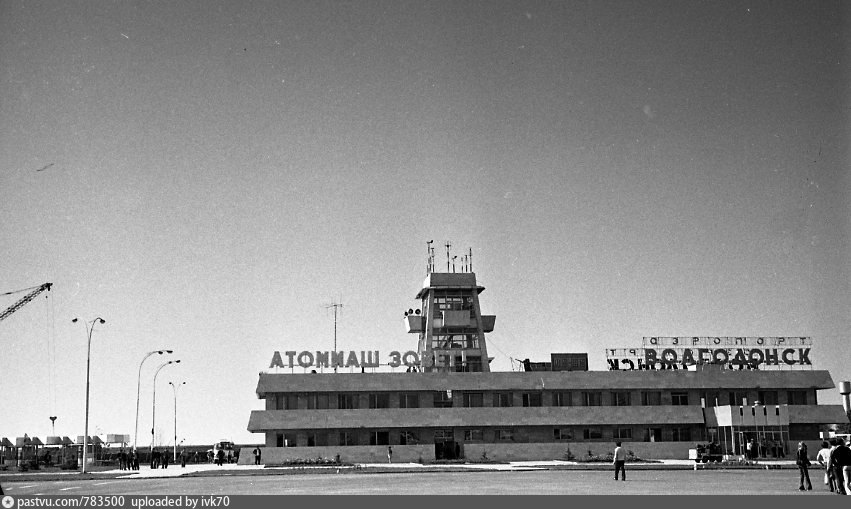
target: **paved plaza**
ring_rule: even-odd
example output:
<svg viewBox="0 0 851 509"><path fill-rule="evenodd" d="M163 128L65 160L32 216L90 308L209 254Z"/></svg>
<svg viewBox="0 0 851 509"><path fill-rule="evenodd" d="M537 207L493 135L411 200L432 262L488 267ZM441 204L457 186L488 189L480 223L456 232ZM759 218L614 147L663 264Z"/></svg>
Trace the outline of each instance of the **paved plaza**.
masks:
<svg viewBox="0 0 851 509"><path fill-rule="evenodd" d="M614 481L608 465L599 465L599 469L571 469L569 463L556 461L479 465L451 465L451 471L417 464L370 464L338 469L331 467L297 468L263 468L239 465L191 465L154 470L144 467L138 472L106 471L84 478L78 473L46 476L41 480L35 475L17 482L13 476L3 476L3 487L7 494L18 496L36 495L159 494L192 495L215 494L240 495L461 495L761 495L832 496L822 484L818 468L811 472L815 483L813 492L798 492L797 486L798 471L785 464L778 464L766 469L731 469L693 470L693 462L673 461L627 469L628 481Z"/></svg>

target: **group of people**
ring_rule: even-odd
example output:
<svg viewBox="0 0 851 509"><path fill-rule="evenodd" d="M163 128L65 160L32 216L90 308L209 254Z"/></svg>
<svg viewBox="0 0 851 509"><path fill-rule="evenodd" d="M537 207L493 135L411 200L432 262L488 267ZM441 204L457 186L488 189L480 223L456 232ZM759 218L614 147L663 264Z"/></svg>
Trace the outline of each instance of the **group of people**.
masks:
<svg viewBox="0 0 851 509"><path fill-rule="evenodd" d="M783 443L769 439L764 439L759 442L752 438L746 444L746 454L748 459L755 459L758 457L766 458L772 456L775 458L785 458L785 453Z"/></svg>
<svg viewBox="0 0 851 509"><path fill-rule="evenodd" d="M121 450L118 457L119 463L119 468L122 470L139 470L139 458L137 453L132 450L129 453L122 449Z"/></svg>
<svg viewBox="0 0 851 509"><path fill-rule="evenodd" d="M824 470L824 484L828 486L831 492L843 495L851 495L851 449L846 444L843 438L837 437L822 442L822 446L815 459ZM800 472L800 478L799 491L812 490L812 485L809 475L809 467L811 463L808 457L807 447L805 443L799 442L798 449L796 453L796 463Z"/></svg>
<svg viewBox="0 0 851 509"><path fill-rule="evenodd" d="M151 455L151 469L155 469L160 468L167 469L169 462L169 456L168 452L162 452L155 448L154 448Z"/></svg>

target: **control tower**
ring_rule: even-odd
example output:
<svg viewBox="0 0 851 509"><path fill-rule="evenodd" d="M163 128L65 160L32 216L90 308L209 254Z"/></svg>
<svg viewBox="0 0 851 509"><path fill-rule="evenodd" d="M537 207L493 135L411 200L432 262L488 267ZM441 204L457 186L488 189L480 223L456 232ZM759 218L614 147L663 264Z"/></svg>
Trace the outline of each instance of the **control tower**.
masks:
<svg viewBox="0 0 851 509"><path fill-rule="evenodd" d="M482 315L478 297L485 287L478 286L474 272L448 273L429 272L415 298L421 301L422 314L407 313L405 318L407 333L419 334L418 349L422 372L490 372L485 334L493 331L496 315Z"/></svg>

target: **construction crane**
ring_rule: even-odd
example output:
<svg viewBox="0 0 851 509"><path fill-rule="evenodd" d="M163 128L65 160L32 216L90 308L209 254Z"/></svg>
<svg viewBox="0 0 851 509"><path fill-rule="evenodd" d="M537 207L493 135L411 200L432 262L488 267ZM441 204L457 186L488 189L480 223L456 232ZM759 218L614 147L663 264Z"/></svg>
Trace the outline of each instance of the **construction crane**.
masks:
<svg viewBox="0 0 851 509"><path fill-rule="evenodd" d="M5 310L0 315L0 322L28 303L45 290L49 291L53 283L45 283L37 287L5 293L8 295L28 290L33 290Z"/></svg>

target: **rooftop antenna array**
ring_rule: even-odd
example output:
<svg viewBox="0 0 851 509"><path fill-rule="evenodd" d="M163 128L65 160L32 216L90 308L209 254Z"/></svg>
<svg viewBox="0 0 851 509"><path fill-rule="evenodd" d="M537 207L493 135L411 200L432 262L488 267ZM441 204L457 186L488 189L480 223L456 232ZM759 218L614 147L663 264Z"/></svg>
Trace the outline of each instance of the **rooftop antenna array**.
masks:
<svg viewBox="0 0 851 509"><path fill-rule="evenodd" d="M325 305L326 309L330 309L333 308L334 312L334 352L337 352L337 319L338 309L343 309L343 303L332 302L331 304ZM337 373L338 364L334 363L334 372Z"/></svg>
<svg viewBox="0 0 851 509"><path fill-rule="evenodd" d="M433 246L434 240L430 240L426 242L427 246L427 274L435 273L435 251ZM456 273L456 260L460 257L456 255L453 256L451 250L452 245L448 240L444 245L446 249L447 265L446 272ZM460 272L469 273L473 273L472 256L472 248L469 247L468 254L461 256L461 263Z"/></svg>

